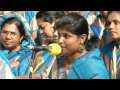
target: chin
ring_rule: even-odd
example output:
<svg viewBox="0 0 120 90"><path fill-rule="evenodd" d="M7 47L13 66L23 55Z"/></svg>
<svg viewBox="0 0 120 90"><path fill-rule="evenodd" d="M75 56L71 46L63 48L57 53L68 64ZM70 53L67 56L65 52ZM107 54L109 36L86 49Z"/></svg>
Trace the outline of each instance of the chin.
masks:
<svg viewBox="0 0 120 90"><path fill-rule="evenodd" d="M5 49L10 50L14 48L11 46L5 46L4 44Z"/></svg>
<svg viewBox="0 0 120 90"><path fill-rule="evenodd" d="M120 39L120 38L116 37L112 37L113 41L114 39L115 41Z"/></svg>
<svg viewBox="0 0 120 90"><path fill-rule="evenodd" d="M66 52L63 52L61 53L67 56L71 55L70 54Z"/></svg>

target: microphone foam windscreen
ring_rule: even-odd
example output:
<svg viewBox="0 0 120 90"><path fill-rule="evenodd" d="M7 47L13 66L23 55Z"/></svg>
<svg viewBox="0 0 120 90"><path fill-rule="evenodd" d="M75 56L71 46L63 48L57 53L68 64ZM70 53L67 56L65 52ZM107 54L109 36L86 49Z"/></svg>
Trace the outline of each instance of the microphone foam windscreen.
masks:
<svg viewBox="0 0 120 90"><path fill-rule="evenodd" d="M55 43L48 45L51 49L49 51L50 54L53 55L59 55L61 52L61 48L59 44Z"/></svg>

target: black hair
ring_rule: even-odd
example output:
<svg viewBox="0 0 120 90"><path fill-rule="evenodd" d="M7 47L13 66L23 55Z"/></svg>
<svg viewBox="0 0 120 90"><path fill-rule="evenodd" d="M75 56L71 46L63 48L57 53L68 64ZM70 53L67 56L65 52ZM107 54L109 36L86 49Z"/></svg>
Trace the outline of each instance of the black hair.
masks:
<svg viewBox="0 0 120 90"><path fill-rule="evenodd" d="M88 37L88 24L86 19L82 16L78 14L72 13L70 14L68 14L60 18L61 19L57 22L56 22L55 26L55 30L59 29L60 28L64 28L62 27L67 28L65 29L72 33L78 35L86 34Z"/></svg>
<svg viewBox="0 0 120 90"><path fill-rule="evenodd" d="M5 24L15 24L18 29L21 36L25 36L25 31L23 23L18 19L15 17L11 17L7 19L2 23L1 27L1 31L2 29L3 28Z"/></svg>
<svg viewBox="0 0 120 90"><path fill-rule="evenodd" d="M113 12L115 12L120 13L120 11L108 11L108 15Z"/></svg>
<svg viewBox="0 0 120 90"><path fill-rule="evenodd" d="M70 14L68 14L64 16L57 22L56 23L55 28L58 28L56 29L63 27L65 27L68 31L77 35L79 35L86 34L88 37L88 24L86 19L82 16L78 14L72 13Z"/></svg>
<svg viewBox="0 0 120 90"><path fill-rule="evenodd" d="M94 36L90 36L92 37L88 40L87 41L85 45L86 50L89 51L94 48L99 48L100 46L100 40L97 36L93 35Z"/></svg>
<svg viewBox="0 0 120 90"><path fill-rule="evenodd" d="M65 14L61 11L39 11L36 15L36 19L43 18L44 21L46 22L53 23L54 20L58 19L64 15Z"/></svg>
<svg viewBox="0 0 120 90"><path fill-rule="evenodd" d="M54 28L56 29L54 30L59 30L60 28L64 28L68 31L79 36L83 34L86 34L87 36L87 37L84 43L86 50L88 50L88 51L96 47L98 47L99 43L98 45L99 41L99 40L100 39L95 36L91 37L88 41L88 36L89 32L88 23L86 19L82 16L78 14L73 13L65 15L59 19L56 23Z"/></svg>
<svg viewBox="0 0 120 90"><path fill-rule="evenodd" d="M108 19L108 17L111 13L115 12L120 14L120 11L108 11L107 15L107 19ZM109 24L107 20L106 24L106 26L107 28Z"/></svg>

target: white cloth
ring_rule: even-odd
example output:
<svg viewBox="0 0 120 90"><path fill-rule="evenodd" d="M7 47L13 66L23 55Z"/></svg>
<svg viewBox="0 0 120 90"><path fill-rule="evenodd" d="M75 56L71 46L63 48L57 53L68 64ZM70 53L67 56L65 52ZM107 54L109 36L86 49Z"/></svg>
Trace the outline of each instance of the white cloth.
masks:
<svg viewBox="0 0 120 90"><path fill-rule="evenodd" d="M0 56L0 79L16 79L14 75L12 73L10 68Z"/></svg>

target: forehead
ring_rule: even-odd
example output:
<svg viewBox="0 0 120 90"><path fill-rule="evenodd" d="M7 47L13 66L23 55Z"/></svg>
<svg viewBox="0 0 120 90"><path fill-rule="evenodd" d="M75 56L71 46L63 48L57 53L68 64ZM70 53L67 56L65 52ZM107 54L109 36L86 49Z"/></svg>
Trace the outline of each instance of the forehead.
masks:
<svg viewBox="0 0 120 90"><path fill-rule="evenodd" d="M5 24L2 28L2 30L6 31L15 32L19 32L19 31L16 25L14 24Z"/></svg>
<svg viewBox="0 0 120 90"><path fill-rule="evenodd" d="M42 25L43 24L47 24L45 23L50 24L49 22L45 22L43 18L38 18L37 20L38 26Z"/></svg>
<svg viewBox="0 0 120 90"><path fill-rule="evenodd" d="M44 20L43 18L42 18L37 18L37 23L40 24L45 21Z"/></svg>
<svg viewBox="0 0 120 90"><path fill-rule="evenodd" d="M74 34L70 32L65 28L60 28L56 31L58 31L58 33L63 34Z"/></svg>
<svg viewBox="0 0 120 90"><path fill-rule="evenodd" d="M108 20L112 21L113 20L120 20L120 13L117 12L113 12L108 15Z"/></svg>

